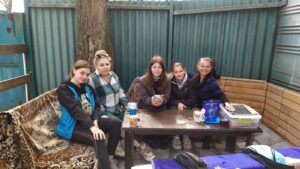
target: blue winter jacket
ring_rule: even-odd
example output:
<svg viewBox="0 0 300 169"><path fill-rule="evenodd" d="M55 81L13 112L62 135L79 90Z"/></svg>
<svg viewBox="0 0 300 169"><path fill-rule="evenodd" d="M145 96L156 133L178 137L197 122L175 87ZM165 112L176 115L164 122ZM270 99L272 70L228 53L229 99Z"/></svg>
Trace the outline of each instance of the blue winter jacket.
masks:
<svg viewBox="0 0 300 169"><path fill-rule="evenodd" d="M76 122L76 120L72 118L70 114L64 106L60 104L61 108L61 116L58 124L55 131L57 135L67 139L71 139L72 135ZM93 94L87 85L86 84L85 88L87 95L88 99L90 102L92 106L92 110L94 114L95 110L95 100ZM73 87L69 86L68 86L71 90L74 95L73 97L74 101L76 101L80 98L79 97L77 93Z"/></svg>

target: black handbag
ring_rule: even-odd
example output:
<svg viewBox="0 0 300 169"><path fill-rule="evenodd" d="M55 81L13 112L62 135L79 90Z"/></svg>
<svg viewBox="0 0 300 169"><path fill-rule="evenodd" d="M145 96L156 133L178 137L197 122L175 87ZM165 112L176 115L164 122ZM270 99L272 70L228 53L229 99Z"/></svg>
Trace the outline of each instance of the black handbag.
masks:
<svg viewBox="0 0 300 169"><path fill-rule="evenodd" d="M175 158L174 158L183 168L188 169L207 169L207 165L196 155L192 153L186 152L185 153L181 153L175 156Z"/></svg>
<svg viewBox="0 0 300 169"><path fill-rule="evenodd" d="M260 163L267 169L293 169L296 167L292 166L286 165L276 162L275 154L275 150L271 148L270 149L272 152L273 159L270 159L266 157L265 156L258 153L258 152L251 148L246 147L241 150L241 152L248 155L249 156L253 159Z"/></svg>

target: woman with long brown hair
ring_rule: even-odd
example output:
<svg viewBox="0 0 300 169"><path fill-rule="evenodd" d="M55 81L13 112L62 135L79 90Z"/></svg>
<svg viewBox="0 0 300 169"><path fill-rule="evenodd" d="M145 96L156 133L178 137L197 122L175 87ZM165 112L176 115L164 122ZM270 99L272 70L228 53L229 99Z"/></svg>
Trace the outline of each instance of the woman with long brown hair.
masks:
<svg viewBox="0 0 300 169"><path fill-rule="evenodd" d="M161 56L155 55L151 59L146 72L142 77L137 77L132 83L130 88L134 88L134 97L132 100L136 101L139 108L143 109L154 110L160 110L166 108L170 95L170 82L166 74L166 70L164 62ZM163 136L157 136L149 135L143 137L140 148L136 150L146 159L145 156L148 159L154 158L154 156L148 147L148 143L152 148L158 147L163 148L167 148L169 145L170 139ZM144 141L147 143L146 145Z"/></svg>
<svg viewBox="0 0 300 169"><path fill-rule="evenodd" d="M163 60L161 56L156 55L154 56L153 56L148 67L146 74L139 78L140 79L136 82L139 84L140 88L139 90L140 94L140 98L136 99L137 101L138 99L138 107L141 108L153 110L157 110L160 109L165 108L170 96L170 82L168 78L167 78L165 65Z"/></svg>

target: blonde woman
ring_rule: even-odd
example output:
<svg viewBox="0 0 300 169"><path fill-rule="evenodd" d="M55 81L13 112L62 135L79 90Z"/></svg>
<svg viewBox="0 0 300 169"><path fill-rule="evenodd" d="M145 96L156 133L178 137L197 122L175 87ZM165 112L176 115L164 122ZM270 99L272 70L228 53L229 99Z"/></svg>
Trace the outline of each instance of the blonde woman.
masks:
<svg viewBox="0 0 300 169"><path fill-rule="evenodd" d="M113 119L122 123L124 116L125 111L124 110L127 106L128 101L120 82L118 77L111 69L112 63L112 59L105 50L100 50L95 53L94 61L93 59L95 70L90 76L88 83L94 88L97 93L99 103L101 106L101 110L103 111L103 115L109 118ZM120 140L118 145L116 149L115 154L118 156L125 157L124 144L124 140Z"/></svg>

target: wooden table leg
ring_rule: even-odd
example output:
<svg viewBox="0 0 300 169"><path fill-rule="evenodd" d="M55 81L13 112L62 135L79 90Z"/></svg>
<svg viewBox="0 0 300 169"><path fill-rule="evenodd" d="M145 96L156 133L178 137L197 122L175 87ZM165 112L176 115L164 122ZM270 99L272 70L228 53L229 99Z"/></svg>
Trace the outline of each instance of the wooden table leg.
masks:
<svg viewBox="0 0 300 169"><path fill-rule="evenodd" d="M131 131L125 131L125 169L131 169L131 168L133 165L133 132Z"/></svg>
<svg viewBox="0 0 300 169"><path fill-rule="evenodd" d="M0 169L4 169L5 168L4 164L5 166L4 161L5 160L0 160Z"/></svg>
<svg viewBox="0 0 300 169"><path fill-rule="evenodd" d="M246 147L252 145L254 138L254 133L250 133L247 135L246 146L245 144Z"/></svg>
<svg viewBox="0 0 300 169"><path fill-rule="evenodd" d="M236 136L227 136L226 139L226 148L225 149L230 152L234 152L235 151L236 141Z"/></svg>
<svg viewBox="0 0 300 169"><path fill-rule="evenodd" d="M203 144L202 148L205 149L210 149L210 144L212 141L212 136L204 136L203 139Z"/></svg>

